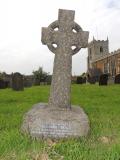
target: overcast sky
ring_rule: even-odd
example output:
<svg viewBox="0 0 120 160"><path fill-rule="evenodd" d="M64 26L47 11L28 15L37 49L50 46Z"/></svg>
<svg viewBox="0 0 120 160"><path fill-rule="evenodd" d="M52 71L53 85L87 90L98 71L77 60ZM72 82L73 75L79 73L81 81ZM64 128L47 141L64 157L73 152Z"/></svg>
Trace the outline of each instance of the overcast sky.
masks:
<svg viewBox="0 0 120 160"><path fill-rule="evenodd" d="M120 0L0 0L0 71L4 71L8 73L19 71L23 74L31 74L33 70L36 70L39 66L43 67L45 71L52 73L53 67L54 54L48 50L47 46L42 45L41 40L41 27L46 27L58 18L58 8L64 9L68 9L75 10L75 21L85 30L90 32L89 41L91 41L94 34L96 39L105 40L109 37L109 41L110 51L116 50L116 49L120 48ZM81 49L77 54L73 56L73 60L72 73L76 75L79 75L87 70L87 49Z"/></svg>

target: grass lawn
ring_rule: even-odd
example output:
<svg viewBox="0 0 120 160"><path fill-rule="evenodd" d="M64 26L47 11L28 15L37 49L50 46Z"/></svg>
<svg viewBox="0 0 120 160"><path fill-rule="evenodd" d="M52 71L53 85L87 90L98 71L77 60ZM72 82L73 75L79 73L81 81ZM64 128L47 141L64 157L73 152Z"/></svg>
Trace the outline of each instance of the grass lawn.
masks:
<svg viewBox="0 0 120 160"><path fill-rule="evenodd" d="M120 160L120 85L115 85L100 87L97 85L72 85L72 104L79 105L84 108L89 117L91 126L91 130L88 136L82 138L76 139L64 140L53 142L48 139L47 141L40 140L40 141L31 140L29 136L22 135L20 132L20 127L22 122L23 114L31 108L33 104L40 102L47 102L49 94L49 86L44 86L28 88L23 92L15 92L10 89L0 90L0 160L48 160L47 155L52 160Z"/></svg>

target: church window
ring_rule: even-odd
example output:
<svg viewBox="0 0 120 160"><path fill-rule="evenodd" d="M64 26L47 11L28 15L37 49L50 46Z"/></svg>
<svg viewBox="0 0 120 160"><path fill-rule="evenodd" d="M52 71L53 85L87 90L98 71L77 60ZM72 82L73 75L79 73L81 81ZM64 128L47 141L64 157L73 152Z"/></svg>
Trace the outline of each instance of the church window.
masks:
<svg viewBox="0 0 120 160"><path fill-rule="evenodd" d="M92 59L92 52L90 47L89 51L90 55L90 59Z"/></svg>
<svg viewBox="0 0 120 160"><path fill-rule="evenodd" d="M104 73L108 73L108 63L104 63Z"/></svg>
<svg viewBox="0 0 120 160"><path fill-rule="evenodd" d="M103 51L103 47L101 45L100 50L101 54Z"/></svg>

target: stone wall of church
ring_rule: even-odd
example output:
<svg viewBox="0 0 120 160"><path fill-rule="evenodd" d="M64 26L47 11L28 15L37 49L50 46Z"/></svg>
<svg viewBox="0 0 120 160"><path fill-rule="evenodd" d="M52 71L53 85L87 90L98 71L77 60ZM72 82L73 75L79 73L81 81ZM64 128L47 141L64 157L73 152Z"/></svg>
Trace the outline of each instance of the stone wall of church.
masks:
<svg viewBox="0 0 120 160"><path fill-rule="evenodd" d="M98 59L97 61L93 62L93 66L100 69L103 73L108 73L112 76L114 76L118 74L120 74L120 49L116 51L111 53L107 56L104 58Z"/></svg>

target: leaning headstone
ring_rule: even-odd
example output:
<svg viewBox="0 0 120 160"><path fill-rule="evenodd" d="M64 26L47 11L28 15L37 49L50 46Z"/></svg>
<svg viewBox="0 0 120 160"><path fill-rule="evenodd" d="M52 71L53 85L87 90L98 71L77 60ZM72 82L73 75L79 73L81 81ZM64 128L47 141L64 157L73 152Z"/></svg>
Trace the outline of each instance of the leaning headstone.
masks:
<svg viewBox="0 0 120 160"><path fill-rule="evenodd" d="M17 72L13 74L12 77L12 89L16 91L23 91L24 90L24 86L23 75L21 75L21 74Z"/></svg>
<svg viewBox="0 0 120 160"><path fill-rule="evenodd" d="M120 84L120 74L119 74L115 76L115 84Z"/></svg>
<svg viewBox="0 0 120 160"><path fill-rule="evenodd" d="M99 85L107 85L108 83L108 74L102 74L99 79Z"/></svg>
<svg viewBox="0 0 120 160"><path fill-rule="evenodd" d="M71 101L70 97L71 89L71 77L72 59L72 55L76 54L81 48L87 47L88 42L88 38L89 32L84 32L78 24L74 22L74 16L75 12L71 10L64 10L60 9L59 12L58 20L54 22L47 28L42 28L42 43L48 46L49 49L55 54L54 65L50 94L49 101L48 105L43 103L36 104L29 112L25 115L24 120L22 127L22 131L29 133L32 137L39 138L43 137L46 138L50 137L51 138L59 138L78 137L87 135L89 128L89 123L87 115L84 113L83 109L79 107L71 106Z"/></svg>

